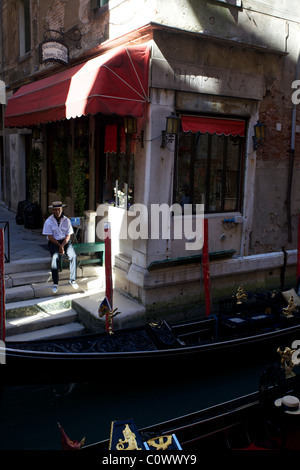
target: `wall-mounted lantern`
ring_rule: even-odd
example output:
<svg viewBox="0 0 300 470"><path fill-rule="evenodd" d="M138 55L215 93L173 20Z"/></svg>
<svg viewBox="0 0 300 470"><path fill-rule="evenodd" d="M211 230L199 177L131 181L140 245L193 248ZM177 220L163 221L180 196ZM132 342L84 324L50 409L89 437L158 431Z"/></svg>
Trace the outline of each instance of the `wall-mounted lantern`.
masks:
<svg viewBox="0 0 300 470"><path fill-rule="evenodd" d="M165 148L168 142L169 143L170 143L174 141L174 137L178 135L180 122L180 118L173 113L171 115L167 116L166 121L167 119L166 126L166 130L162 130L162 139L161 148Z"/></svg>
<svg viewBox="0 0 300 470"><path fill-rule="evenodd" d="M254 130L255 134L253 137L253 149L256 150L257 150L258 147L264 143L266 135L266 125L258 120L256 125L254 126Z"/></svg>
<svg viewBox="0 0 300 470"><path fill-rule="evenodd" d="M40 138L40 129L38 127L34 127L32 131L32 138L35 140L39 140Z"/></svg>
<svg viewBox="0 0 300 470"><path fill-rule="evenodd" d="M144 131L142 130L140 134L141 135L137 135L137 118L129 116L124 119L125 133L126 134L128 134L131 140L136 140L136 141L141 143L141 147L144 147ZM137 136L133 137L133 135Z"/></svg>

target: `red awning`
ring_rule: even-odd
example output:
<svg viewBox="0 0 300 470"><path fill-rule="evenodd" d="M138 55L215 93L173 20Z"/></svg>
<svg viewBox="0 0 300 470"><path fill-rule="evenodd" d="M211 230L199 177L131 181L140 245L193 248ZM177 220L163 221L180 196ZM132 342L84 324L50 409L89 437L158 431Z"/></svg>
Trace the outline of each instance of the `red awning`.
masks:
<svg viewBox="0 0 300 470"><path fill-rule="evenodd" d="M116 153L117 151L117 125L115 124L105 125L105 138L104 153L108 152L112 153Z"/></svg>
<svg viewBox="0 0 300 470"><path fill-rule="evenodd" d="M210 117L204 117L183 115L181 118L182 128L183 132L191 132L196 133L196 132L230 136L228 135L245 137L245 121L241 120L233 119L229 119Z"/></svg>
<svg viewBox="0 0 300 470"><path fill-rule="evenodd" d="M92 59L83 64L67 69L62 72L22 87L9 99L5 114L5 126L10 127L29 127L42 123L79 117L83 115L100 113L107 114L116 114L120 116L130 115L136 117L143 117L144 105L148 100L148 87L150 48L149 44L134 46L123 46L115 50Z"/></svg>

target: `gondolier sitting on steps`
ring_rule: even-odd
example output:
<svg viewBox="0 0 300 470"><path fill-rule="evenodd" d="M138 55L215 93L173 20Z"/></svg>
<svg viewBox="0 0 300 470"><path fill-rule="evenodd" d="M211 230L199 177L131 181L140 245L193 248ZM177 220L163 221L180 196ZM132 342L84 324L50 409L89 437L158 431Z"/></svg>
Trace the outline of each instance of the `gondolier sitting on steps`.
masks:
<svg viewBox="0 0 300 470"><path fill-rule="evenodd" d="M53 283L52 292L56 293L58 289L58 283L59 279L58 272L58 265L59 255L66 253L69 260L70 274L69 282L75 290L79 287L76 281L76 254L69 237L73 234L73 228L70 221L63 213L63 208L66 205L59 201L55 201L49 208L53 209L53 214L45 220L43 231L43 235L46 235L48 240L48 245L51 256L51 267Z"/></svg>

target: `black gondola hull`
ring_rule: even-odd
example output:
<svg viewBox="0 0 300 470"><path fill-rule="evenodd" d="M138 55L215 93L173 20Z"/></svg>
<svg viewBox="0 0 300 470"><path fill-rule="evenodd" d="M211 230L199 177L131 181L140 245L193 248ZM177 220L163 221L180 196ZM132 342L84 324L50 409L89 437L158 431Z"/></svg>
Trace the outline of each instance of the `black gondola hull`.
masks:
<svg viewBox="0 0 300 470"><path fill-rule="evenodd" d="M200 456L207 451L219 452L225 450L300 450L300 424L298 420L299 416L285 415L284 410L275 406L275 399L292 394L298 397L300 393L299 375L285 380L283 371L278 367L272 365L263 370L259 379L259 391L185 415L163 422L151 425L137 430L144 442L158 436L176 435L183 451L190 454L195 453ZM84 452L105 451L109 448L109 438L102 441L82 447ZM276 380L269 381L275 374Z"/></svg>
<svg viewBox="0 0 300 470"><path fill-rule="evenodd" d="M133 344L131 350L98 352L81 346L87 341L91 344L104 335L92 335L55 341L27 343L22 349L13 344L7 343L5 352L6 362L0 369L1 385L12 384L45 383L95 381L101 381L114 376L123 377L138 376L142 380L143 374L167 372L168 374L185 373L190 373L190 366L199 363L199 368L210 368L219 361L230 360L241 363L245 365L256 356L273 355L274 359L279 358L277 348L291 347L293 342L300 339L300 323L292 326L262 333L197 344L192 346L175 345L159 349L149 346L148 350L136 349ZM55 346L59 345L61 349L68 349L68 351L55 351Z"/></svg>

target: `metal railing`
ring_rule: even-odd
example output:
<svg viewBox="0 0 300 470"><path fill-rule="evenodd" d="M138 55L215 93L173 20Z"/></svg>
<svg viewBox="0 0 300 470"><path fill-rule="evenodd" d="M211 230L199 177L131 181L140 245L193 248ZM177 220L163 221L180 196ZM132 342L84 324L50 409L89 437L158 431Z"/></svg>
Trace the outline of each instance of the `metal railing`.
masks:
<svg viewBox="0 0 300 470"><path fill-rule="evenodd" d="M9 221L1 221L0 219L0 228L3 228L4 230L4 254L5 262L9 263L10 261L10 238L9 225Z"/></svg>

